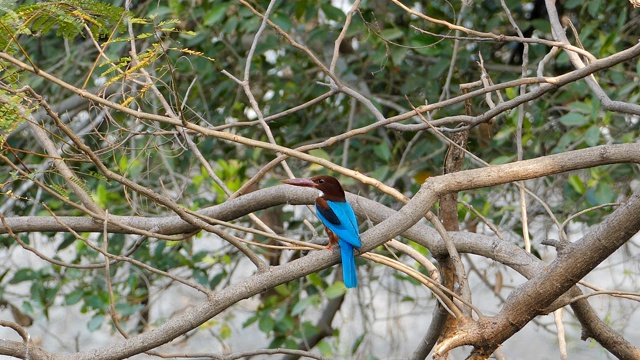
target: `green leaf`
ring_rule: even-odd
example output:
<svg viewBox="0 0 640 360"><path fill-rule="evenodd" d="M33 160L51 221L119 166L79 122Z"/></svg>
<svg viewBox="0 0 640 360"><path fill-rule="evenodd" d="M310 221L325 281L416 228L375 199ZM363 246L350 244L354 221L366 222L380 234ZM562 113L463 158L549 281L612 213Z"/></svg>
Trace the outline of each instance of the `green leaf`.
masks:
<svg viewBox="0 0 640 360"><path fill-rule="evenodd" d="M193 278L201 285L207 285L209 282L208 275L204 270L196 268L195 267L192 271Z"/></svg>
<svg viewBox="0 0 640 360"><path fill-rule="evenodd" d="M288 315L285 311L286 316L282 317L282 319L281 319L276 322L277 324L276 329L280 332L289 332L293 331L296 327L296 322L295 322L293 317L292 316L288 316Z"/></svg>
<svg viewBox="0 0 640 360"><path fill-rule="evenodd" d="M584 136L584 140L586 144L590 146L594 146L598 144L600 138L600 134L601 134L599 126L595 125L593 125L589 127L589 129L585 132Z"/></svg>
<svg viewBox="0 0 640 360"><path fill-rule="evenodd" d="M290 315L294 316L298 315L305 311L308 306L314 304L318 303L319 299L319 295L313 295L302 299L294 305Z"/></svg>
<svg viewBox="0 0 640 360"><path fill-rule="evenodd" d="M352 346L351 353L354 354L358 351L357 350L361 344L364 339L364 335L366 334L361 334L354 342Z"/></svg>
<svg viewBox="0 0 640 360"><path fill-rule="evenodd" d="M314 149L309 151L309 154L313 156L321 158L327 160L331 160L331 157L325 150L321 149Z"/></svg>
<svg viewBox="0 0 640 360"><path fill-rule="evenodd" d="M584 194L584 193L586 189L585 185L578 175L572 175L568 177L568 182L572 187L578 194Z"/></svg>
<svg viewBox="0 0 640 360"><path fill-rule="evenodd" d="M320 352L324 357L333 358L334 356L333 350L331 346L328 342L323 339L317 345L317 347Z"/></svg>
<svg viewBox="0 0 640 360"><path fill-rule="evenodd" d="M386 29L382 30L379 34L383 39L388 40L395 40L400 38L404 35L404 31L398 28L389 28L391 29Z"/></svg>
<svg viewBox="0 0 640 360"><path fill-rule="evenodd" d="M95 315L88 323L87 326L89 330L89 331L93 332L99 329L104 321L105 317L105 315L101 314L97 314L99 315Z"/></svg>
<svg viewBox="0 0 640 360"><path fill-rule="evenodd" d="M612 191L612 189L609 183L601 181L599 181L595 187L587 190L585 194L587 201L591 206L595 206L603 204L608 203L614 202L616 197L616 193Z"/></svg>
<svg viewBox="0 0 640 360"><path fill-rule="evenodd" d="M405 47L392 47L390 51L391 57L394 64L399 65L402 63L406 56L409 51L409 49Z"/></svg>
<svg viewBox="0 0 640 360"><path fill-rule="evenodd" d="M576 136L575 132L567 132L563 134L558 142L556 147L552 150L552 153L559 153L565 150L566 147L575 140Z"/></svg>
<svg viewBox="0 0 640 360"><path fill-rule="evenodd" d="M243 328L245 328L256 322L259 318L258 314L253 316L249 317L242 325Z"/></svg>
<svg viewBox="0 0 640 360"><path fill-rule="evenodd" d="M32 304L28 301L24 301L22 304L22 311L28 314L34 314L34 309Z"/></svg>
<svg viewBox="0 0 640 360"><path fill-rule="evenodd" d="M505 164L511 162L515 159L515 156L511 155L510 156L504 155L503 156L499 156L493 159L490 163L492 165L496 165Z"/></svg>
<svg viewBox="0 0 640 360"><path fill-rule="evenodd" d="M385 181L387 178L390 170L389 166L385 165L381 165L383 166L378 166L371 174L370 176L381 181Z"/></svg>
<svg viewBox="0 0 640 360"><path fill-rule="evenodd" d="M313 273L309 275L308 274L307 278L311 283L312 284L317 287L322 287L323 285L323 280L318 273Z"/></svg>
<svg viewBox="0 0 640 360"><path fill-rule="evenodd" d="M105 304L106 304L98 295L92 294L93 295L86 296L84 299L85 304L91 308L96 309L102 309Z"/></svg>
<svg viewBox="0 0 640 360"><path fill-rule="evenodd" d="M278 307L278 308L275 315L272 316L273 319L278 323L282 321L288 314L288 308L287 304L283 304Z"/></svg>
<svg viewBox="0 0 640 360"><path fill-rule="evenodd" d="M226 340L230 338L232 334L232 332L231 328L227 323L223 323L220 328L219 335L221 339L222 340Z"/></svg>
<svg viewBox="0 0 640 360"><path fill-rule="evenodd" d="M156 245L155 249L153 253L153 256L158 259L162 259L163 258L162 254L164 250L167 245L167 242L165 241L160 241L156 243Z"/></svg>
<svg viewBox="0 0 640 360"><path fill-rule="evenodd" d="M277 285L275 289L278 294L283 297L287 297L291 295L291 291L287 285L286 284Z"/></svg>
<svg viewBox="0 0 640 360"><path fill-rule="evenodd" d="M391 152L389 148L386 143L382 143L380 144L375 146L374 149L374 153L382 160L386 162L388 162L391 158Z"/></svg>
<svg viewBox="0 0 640 360"><path fill-rule="evenodd" d="M58 245L57 250L58 251L62 250L66 248L75 242L76 238L71 234L64 234L63 239L63 241Z"/></svg>
<svg viewBox="0 0 640 360"><path fill-rule="evenodd" d="M338 22L342 22L343 20L346 16L344 12L340 9L326 3L321 4L321 8L328 20L330 20Z"/></svg>
<svg viewBox="0 0 640 360"><path fill-rule="evenodd" d="M579 126L586 125L589 121L589 119L583 115L575 112L571 112L562 116L559 120L563 125L568 126Z"/></svg>
<svg viewBox="0 0 640 360"><path fill-rule="evenodd" d="M301 334L303 337L308 338L315 336L319 334L319 330L317 326L309 321L304 321L301 326L299 326Z"/></svg>
<svg viewBox="0 0 640 360"><path fill-rule="evenodd" d="M321 158L327 160L331 161L331 157L325 150L321 149L314 149L309 151L309 154L313 156ZM319 171L325 168L323 166L314 163L309 166L309 170L312 171Z"/></svg>
<svg viewBox="0 0 640 360"><path fill-rule="evenodd" d="M18 270L13 277L10 282L10 284L16 284L25 281L26 281L34 280L42 278L40 273L29 268L23 268L19 270Z"/></svg>
<svg viewBox="0 0 640 360"><path fill-rule="evenodd" d="M215 24L219 24L225 15L227 9L231 4L227 2L220 2L214 6L209 10L204 18L203 24L206 26L210 26Z"/></svg>
<svg viewBox="0 0 640 360"><path fill-rule="evenodd" d="M275 321L270 315L270 314L265 312L260 318L258 325L259 328L263 333L268 334L272 331L275 325Z"/></svg>
<svg viewBox="0 0 640 360"><path fill-rule="evenodd" d="M64 297L64 303L67 305L72 305L77 304L81 300L84 295L84 291L77 289L69 293Z"/></svg>
<svg viewBox="0 0 640 360"><path fill-rule="evenodd" d="M126 171L128 164L128 157L124 156L122 156L119 160L118 165L119 171L122 173Z"/></svg>
<svg viewBox="0 0 640 360"><path fill-rule="evenodd" d="M31 287L30 290L32 300L36 301L38 303L44 307L47 302L47 300L45 294L45 290L44 286L40 283L33 282Z"/></svg>
<svg viewBox="0 0 640 360"><path fill-rule="evenodd" d="M144 308L144 305L141 304L133 305L126 303L120 303L115 305L116 311L119 315L124 316L130 316L138 312Z"/></svg>
<svg viewBox="0 0 640 360"><path fill-rule="evenodd" d="M588 6L588 11L591 16L595 18L598 17L602 2L601 0L592 0L587 2Z"/></svg>
<svg viewBox="0 0 640 360"><path fill-rule="evenodd" d="M286 16L280 13L275 13L271 18L271 19L274 23L285 31L290 31L293 26L293 25L289 16Z"/></svg>
<svg viewBox="0 0 640 360"><path fill-rule="evenodd" d="M582 101L577 101L569 104L568 105L568 106L571 111L569 112L577 112L575 111L585 114L590 114L592 110L592 107L588 104Z"/></svg>
<svg viewBox="0 0 640 360"><path fill-rule="evenodd" d="M275 336L275 338L269 343L268 348L272 349L285 347L285 343L286 339L284 336Z"/></svg>
<svg viewBox="0 0 640 360"><path fill-rule="evenodd" d="M583 0L567 0L565 4L565 7L568 9L573 9L585 3L584 2Z"/></svg>
<svg viewBox="0 0 640 360"><path fill-rule="evenodd" d="M343 282L334 282L333 284L326 289L326 294L327 298L332 299L342 296L346 293L346 288Z"/></svg>

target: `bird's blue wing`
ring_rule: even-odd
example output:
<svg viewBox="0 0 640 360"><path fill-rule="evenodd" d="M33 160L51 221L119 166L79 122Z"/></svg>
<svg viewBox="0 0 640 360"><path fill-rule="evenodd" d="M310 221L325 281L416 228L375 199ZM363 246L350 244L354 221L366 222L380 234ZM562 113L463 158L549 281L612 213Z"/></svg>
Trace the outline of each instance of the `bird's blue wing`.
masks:
<svg viewBox="0 0 640 360"><path fill-rule="evenodd" d="M326 226L338 236L338 238L350 244L351 246L360 248L361 244L358 226L355 214L348 202L318 201L316 204L316 209L318 216L325 226Z"/></svg>
<svg viewBox="0 0 640 360"><path fill-rule="evenodd" d="M343 280L347 288L353 288L357 286L358 282L354 254L353 247L361 247L361 241L359 235L359 231L355 214L348 202L340 202L326 201L325 199L319 198L316 202L317 215L326 227L332 231L338 237L343 268Z"/></svg>

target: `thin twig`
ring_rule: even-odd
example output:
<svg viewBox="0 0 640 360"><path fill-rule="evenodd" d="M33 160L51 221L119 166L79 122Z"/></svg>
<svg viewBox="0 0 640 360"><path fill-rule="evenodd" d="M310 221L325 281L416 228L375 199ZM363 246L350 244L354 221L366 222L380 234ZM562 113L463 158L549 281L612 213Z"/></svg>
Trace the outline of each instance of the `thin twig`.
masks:
<svg viewBox="0 0 640 360"><path fill-rule="evenodd" d="M120 334L126 339L129 337L127 333L121 325L118 318L115 306L115 298L113 290L112 279L110 271L110 263L109 258L105 255L105 274L106 278L107 288L109 294L110 316L112 320L114 325ZM104 221L103 230L102 237L103 235L103 247L102 247L104 254L108 253L108 227L109 213L106 209L105 214L106 220Z"/></svg>
<svg viewBox="0 0 640 360"><path fill-rule="evenodd" d="M563 309L561 308L553 312L555 327L556 325L557 333L558 345L560 352L560 360L567 360L568 358L567 349L567 345L565 335L564 325L562 317L563 313Z"/></svg>
<svg viewBox="0 0 640 360"><path fill-rule="evenodd" d="M525 192L525 186L524 182L519 182L519 199L521 216L522 234L526 252L531 252L531 242L529 234L527 207L527 202ZM524 103L518 105L518 118L516 130L516 138L517 160L519 161L523 160L523 149L522 144L523 130L523 126L525 114ZM507 15L512 27L516 30L518 37L524 39L524 35L514 19L509 9L504 0L500 0L503 9ZM523 42L522 67L521 75L523 78L527 76L528 56L529 47L528 43ZM520 85L520 94L523 95L526 93L526 85Z"/></svg>

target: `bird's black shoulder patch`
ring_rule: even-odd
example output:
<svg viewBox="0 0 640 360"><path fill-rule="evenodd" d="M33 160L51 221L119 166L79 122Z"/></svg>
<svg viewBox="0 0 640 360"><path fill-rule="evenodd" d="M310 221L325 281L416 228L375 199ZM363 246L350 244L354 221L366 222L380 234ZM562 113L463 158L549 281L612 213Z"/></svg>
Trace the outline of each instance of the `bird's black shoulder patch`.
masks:
<svg viewBox="0 0 640 360"><path fill-rule="evenodd" d="M335 213L331 208L325 199L321 198L316 198L316 208L327 221L334 225L339 226L341 225L341 221Z"/></svg>

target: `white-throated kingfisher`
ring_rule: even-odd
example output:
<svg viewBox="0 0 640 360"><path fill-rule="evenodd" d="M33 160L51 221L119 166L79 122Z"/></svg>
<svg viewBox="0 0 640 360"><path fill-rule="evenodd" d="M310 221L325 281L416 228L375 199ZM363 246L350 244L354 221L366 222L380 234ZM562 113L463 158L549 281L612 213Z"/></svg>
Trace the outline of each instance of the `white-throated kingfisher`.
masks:
<svg viewBox="0 0 640 360"><path fill-rule="evenodd" d="M361 245L358 226L355 214L352 208L346 200L344 191L341 185L337 179L333 177L325 175L321 175L308 178L300 178L283 180L284 183L297 186L310 187L317 189L321 192L319 197L316 198L315 205L317 215L325 226L329 239L328 249L332 249L332 245L339 244L342 264L343 268L343 279L344 283L347 288L352 288L356 287L358 282L357 277L354 254L354 247L358 249Z"/></svg>

